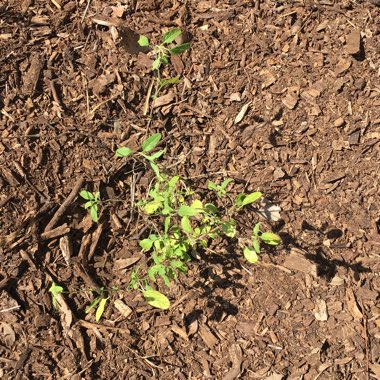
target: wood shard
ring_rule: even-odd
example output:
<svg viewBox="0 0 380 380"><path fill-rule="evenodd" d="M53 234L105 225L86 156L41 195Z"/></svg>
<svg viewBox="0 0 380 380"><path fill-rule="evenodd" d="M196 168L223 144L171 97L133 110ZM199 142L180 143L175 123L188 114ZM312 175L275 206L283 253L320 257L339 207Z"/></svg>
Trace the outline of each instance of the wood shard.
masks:
<svg viewBox="0 0 380 380"><path fill-rule="evenodd" d="M199 333L201 337L204 342L209 348L209 349L213 349L214 347L218 342L218 340L208 327L202 324L201 324L199 328Z"/></svg>
<svg viewBox="0 0 380 380"><path fill-rule="evenodd" d="M159 97L154 100L152 104L152 108L155 108L169 104L174 100L175 96L173 92L169 92L169 93Z"/></svg>
<svg viewBox="0 0 380 380"><path fill-rule="evenodd" d="M283 264L283 266L287 268L295 271L299 271L304 273L313 275L313 276L317 277L317 265L306 258L304 254L297 250L293 249L290 253L286 258Z"/></svg>
<svg viewBox="0 0 380 380"><path fill-rule="evenodd" d="M289 93L282 99L282 102L287 108L291 110L294 109L298 101L298 97L296 95Z"/></svg>
<svg viewBox="0 0 380 380"><path fill-rule="evenodd" d="M361 39L360 30L355 29L346 38L346 50L348 54L354 55L359 53L360 51Z"/></svg>
<svg viewBox="0 0 380 380"><path fill-rule="evenodd" d="M362 320L363 316L363 315L358 306L353 290L351 288L347 288L346 293L346 298L347 306L348 310L354 318L355 320L360 321Z"/></svg>

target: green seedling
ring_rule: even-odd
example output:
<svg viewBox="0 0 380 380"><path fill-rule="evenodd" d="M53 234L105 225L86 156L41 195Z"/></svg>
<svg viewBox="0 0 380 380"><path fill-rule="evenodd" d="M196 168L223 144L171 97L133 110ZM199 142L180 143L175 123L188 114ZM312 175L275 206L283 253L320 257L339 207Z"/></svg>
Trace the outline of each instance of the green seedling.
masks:
<svg viewBox="0 0 380 380"><path fill-rule="evenodd" d="M58 285L53 281L51 286L49 289L50 294L51 292L52 299L52 303L54 308L58 308L57 297L63 292L64 288Z"/></svg>
<svg viewBox="0 0 380 380"><path fill-rule="evenodd" d="M252 263L256 263L258 260L258 255L261 251L261 243L273 246L278 246L281 242L281 238L277 234L270 232L260 232L260 223L256 223L252 231L252 246L248 246L244 247L243 252L244 256L248 262Z"/></svg>
<svg viewBox="0 0 380 380"><path fill-rule="evenodd" d="M100 196L100 192L96 192L92 193L86 190L83 190L80 192L80 196L87 201L84 206L89 212L90 215L93 221L96 223L98 222L98 213L99 207L101 203Z"/></svg>
<svg viewBox="0 0 380 380"><path fill-rule="evenodd" d="M153 99L157 98L158 94L164 87L169 85L178 83L180 78L176 77L162 79L160 70L163 65L167 65L170 61L170 57L174 55L178 55L183 53L190 48L190 43L177 44L173 46L174 41L183 33L179 28L174 28L163 34L161 43L157 45L151 45L149 40L145 35L140 35L138 42L140 46L145 47L150 47L152 52L148 53L153 56L154 59L151 70L156 72L156 81L155 92L153 95Z"/></svg>
<svg viewBox="0 0 380 380"><path fill-rule="evenodd" d="M228 178L219 185L209 180L208 188L211 192L215 192L219 201L218 205L211 203L202 202L193 191L186 186L179 176L170 177L160 172L154 160L164 154L163 150L153 154L146 154L156 147L162 136L158 133L153 135L143 142L140 150L136 152L127 147L118 148L116 155L120 157L127 157L133 155L144 159L148 161L156 175L156 179L149 188L146 198L137 202L140 212L146 223L152 227L150 234L139 242L140 246L149 256L147 272L141 274L139 267L132 271L129 287L136 290L140 289L149 304L157 308L166 309L171 305L166 296L150 285L158 285L159 277L166 286L170 286L171 282L176 279L179 273L186 273L188 263L192 256L197 257L199 248L208 249L210 241L216 238L232 238L240 240L246 240L239 237L235 216L245 207L258 201L263 196L259 191L247 194L242 193L233 198L227 189L233 180ZM258 262L258 255L261 251L260 242L271 245L278 245L281 241L280 237L272 232L260 232L260 222L253 227L252 238L252 245L243 247L243 254L248 262L253 263Z"/></svg>
<svg viewBox="0 0 380 380"><path fill-rule="evenodd" d="M208 181L208 189L214 191L216 191L218 198L222 198L222 197L227 195L227 191L226 189L229 184L230 183L234 180L230 178L228 178L221 183L223 184L218 185L211 181Z"/></svg>
<svg viewBox="0 0 380 380"><path fill-rule="evenodd" d="M98 292L98 296L93 299L93 300L87 308L86 306L85 313L87 314L96 307L95 319L96 321L100 320L104 312L106 304L110 297L106 297L106 293L107 293L104 287L103 287L96 291L97 294Z"/></svg>
<svg viewBox="0 0 380 380"><path fill-rule="evenodd" d="M161 150L156 152L152 154L146 154L153 150L157 146L161 139L161 133L156 133L151 136L145 140L142 144L140 151L135 151L127 147L121 147L116 150L116 157L128 157L134 155L143 158L148 161L152 169L156 175L159 180L162 178L158 167L155 161L164 154L165 150Z"/></svg>

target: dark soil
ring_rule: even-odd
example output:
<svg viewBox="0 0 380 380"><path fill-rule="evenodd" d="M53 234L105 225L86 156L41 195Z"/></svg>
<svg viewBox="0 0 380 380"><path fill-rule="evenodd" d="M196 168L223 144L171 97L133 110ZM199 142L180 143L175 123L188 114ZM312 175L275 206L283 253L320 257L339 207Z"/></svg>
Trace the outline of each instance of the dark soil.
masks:
<svg viewBox="0 0 380 380"><path fill-rule="evenodd" d="M380 8L375 1L345 0L244 1L110 0L2 0L0 10L0 379L305 379L380 379L380 212ZM135 147L154 132L161 132L166 153L160 164L161 170L184 177L196 192L206 188L208 179L219 182L228 177L235 179L234 191L260 191L282 210L280 221L262 222L282 236L283 244L272 252L264 251L257 265L248 265L237 248L222 240L189 266L189 272L166 290L173 307L163 312L146 304L140 293L126 290L133 267L124 260L141 256L138 241L145 224L131 205L143 195L153 175L149 168L115 157L115 150L121 145ZM135 44L139 32L158 42L162 32L174 27L181 28L192 47L165 69L164 75L181 75L180 83L164 90L163 95L172 92L170 103L143 112L153 75L149 70L150 60ZM100 192L108 206L102 209L99 224L92 223L77 192L81 187ZM120 288L111 298L99 323L93 313L84 313L92 298L83 289ZM48 290L54 280L65 289L62 308L54 309ZM242 222L248 232L258 215L252 210ZM240 122L234 120L245 105L249 105Z"/></svg>

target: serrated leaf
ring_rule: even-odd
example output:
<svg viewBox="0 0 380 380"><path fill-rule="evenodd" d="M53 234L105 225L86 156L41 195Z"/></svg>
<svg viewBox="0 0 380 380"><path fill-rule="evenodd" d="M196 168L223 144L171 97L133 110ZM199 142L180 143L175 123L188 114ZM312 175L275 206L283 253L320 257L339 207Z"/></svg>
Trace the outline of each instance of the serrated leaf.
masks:
<svg viewBox="0 0 380 380"><path fill-rule="evenodd" d="M139 36L138 44L142 47L150 46L149 45L149 40L146 36L142 35Z"/></svg>
<svg viewBox="0 0 380 380"><path fill-rule="evenodd" d="M270 232L264 232L260 237L264 243L268 244L269 245L279 245L281 242L281 238L277 234Z"/></svg>
<svg viewBox="0 0 380 380"><path fill-rule="evenodd" d="M186 205L181 205L178 211L179 216L183 217L186 216L195 216L199 213L198 210L195 209L191 207Z"/></svg>
<svg viewBox="0 0 380 380"><path fill-rule="evenodd" d="M108 299L109 298L102 298L99 303L99 305L96 312L95 316L95 320L98 321L100 320L104 312L106 303Z"/></svg>
<svg viewBox="0 0 380 380"><path fill-rule="evenodd" d="M52 303L54 308L57 308L57 296L62 293L64 289L60 286L58 285L53 281L51 286L48 291L51 293L52 297Z"/></svg>
<svg viewBox="0 0 380 380"><path fill-rule="evenodd" d="M188 43L181 44L174 47L170 49L169 50L170 54L174 55L178 55L183 53L190 48L190 43L186 42Z"/></svg>
<svg viewBox="0 0 380 380"><path fill-rule="evenodd" d="M143 295L147 302L147 303L156 308L158 308L164 310L168 309L170 306L170 302L168 298L164 295L158 291L152 289L148 289L143 292Z"/></svg>
<svg viewBox="0 0 380 380"><path fill-rule="evenodd" d="M154 70L158 70L161 64L161 58L159 57L155 59L152 64L152 69Z"/></svg>
<svg viewBox="0 0 380 380"><path fill-rule="evenodd" d="M150 239L144 239L140 241L139 244L142 249L147 251L150 250L153 244L153 241Z"/></svg>
<svg viewBox="0 0 380 380"><path fill-rule="evenodd" d="M155 148L161 139L161 133L155 133L145 140L142 144L142 152L148 152Z"/></svg>
<svg viewBox="0 0 380 380"><path fill-rule="evenodd" d="M255 193L251 193L245 196L242 202L242 206L244 206L252 203L256 201L261 198L262 194L261 192L253 192Z"/></svg>
<svg viewBox="0 0 380 380"><path fill-rule="evenodd" d="M191 224L189 218L187 216L183 216L181 220L181 225L183 229L186 233L191 234L193 232Z"/></svg>
<svg viewBox="0 0 380 380"><path fill-rule="evenodd" d="M119 157L127 157L135 152L131 149L127 147L121 147L116 150L116 156Z"/></svg>
<svg viewBox="0 0 380 380"><path fill-rule="evenodd" d="M244 247L243 252L245 258L249 263L253 264L257 262L258 260L258 256L255 250L256 249L254 249L250 247Z"/></svg>
<svg viewBox="0 0 380 380"><path fill-rule="evenodd" d="M92 193L86 190L82 190L80 193L80 195L83 199L88 200L94 200L94 197Z"/></svg>
<svg viewBox="0 0 380 380"><path fill-rule="evenodd" d="M182 33L181 29L177 28L174 28L165 33L162 38L162 43L167 44L172 43L176 38L182 34Z"/></svg>

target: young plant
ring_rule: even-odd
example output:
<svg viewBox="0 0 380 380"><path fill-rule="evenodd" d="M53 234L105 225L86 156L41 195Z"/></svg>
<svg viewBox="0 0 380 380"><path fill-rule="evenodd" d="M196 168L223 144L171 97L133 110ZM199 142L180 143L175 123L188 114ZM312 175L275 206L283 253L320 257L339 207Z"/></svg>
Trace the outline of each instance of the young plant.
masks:
<svg viewBox="0 0 380 380"><path fill-rule="evenodd" d="M152 151L157 145L161 139L161 133L156 133L151 136L145 140L142 144L140 151L134 151L127 147L121 147L116 150L116 157L127 157L133 155L141 157L148 161L152 169L156 175L159 180L161 177L161 175L158 167L155 161L158 158L162 156L165 150L161 150L149 155L147 153Z"/></svg>
<svg viewBox="0 0 380 380"><path fill-rule="evenodd" d="M51 292L52 299L52 303L54 308L57 309L58 307L57 297L62 293L64 289L53 281L51 286L49 289L50 294Z"/></svg>
<svg viewBox="0 0 380 380"><path fill-rule="evenodd" d="M98 192L92 193L86 190L83 190L80 192L80 196L87 201L84 206L89 212L90 215L93 221L96 223L98 222L98 213L99 207L101 204L100 196L100 192Z"/></svg>
<svg viewBox="0 0 380 380"><path fill-rule="evenodd" d="M156 84L153 99L157 98L158 95L162 89L162 88L171 84L175 84L179 82L179 77L174 77L163 79L161 77L161 67L168 64L171 56L180 54L184 52L189 49L190 43L187 42L182 44L172 45L176 38L180 36L183 32L178 28L174 28L163 34L161 43L159 45L155 45L151 46L148 38L144 35L140 35L138 42L140 46L145 47L151 47L151 51L149 54L153 56L154 60L152 64L152 71L156 71Z"/></svg>
<svg viewBox="0 0 380 380"><path fill-rule="evenodd" d="M98 295L98 296L94 298L90 305L85 309L85 313L87 314L96 307L95 319L96 321L100 320L104 312L106 304L110 297L106 297L106 293L107 293L104 287L103 287L98 290L95 291Z"/></svg>
<svg viewBox="0 0 380 380"><path fill-rule="evenodd" d="M243 252L244 256L248 262L252 263L256 263L258 260L258 255L261 251L261 242L262 242L268 245L275 246L279 245L281 242L281 238L277 234L270 232L260 232L260 222L255 224L255 225L252 231L252 245L244 247Z"/></svg>
<svg viewBox="0 0 380 380"><path fill-rule="evenodd" d="M161 138L161 134L155 134L144 141L140 151L136 152L126 147L119 148L115 153L120 157L127 157L133 154L147 160L156 174L156 180L149 189L146 199L142 199L137 203L148 224L152 226L150 234L139 242L141 248L150 255L149 266L145 275L141 276L137 267L131 274L130 289L140 289L148 303L155 307L165 309L170 306L169 300L160 292L152 288L150 284L156 284L159 276L166 286L170 286L171 282L176 279L179 273L185 273L187 269L187 263L191 260L191 256L197 256L197 251L199 247L207 249L211 240L218 237L237 238L240 242L235 217L239 211L259 200L263 196L259 191L247 194L241 193L234 198L227 192L227 187L234 180L226 179L220 185L209 180L208 187L210 191L215 192L221 206L210 203L205 203L198 199L192 190L186 186L179 176L170 177L160 172L154 160L165 152L162 150L149 156L145 153L156 147ZM260 222L253 227L252 238L252 244L243 247L243 254L249 263L256 263L261 249L260 242L271 245L278 245L281 241L280 237L272 232L260 232Z"/></svg>

